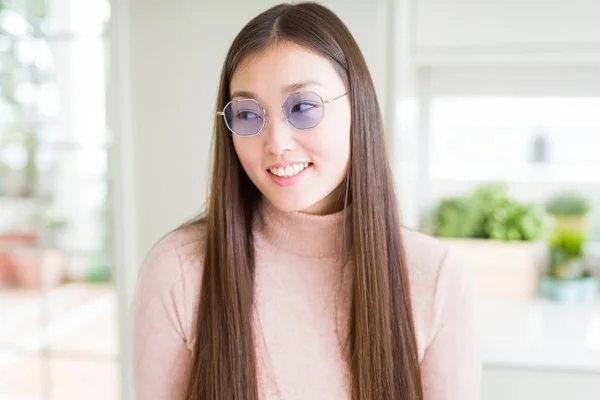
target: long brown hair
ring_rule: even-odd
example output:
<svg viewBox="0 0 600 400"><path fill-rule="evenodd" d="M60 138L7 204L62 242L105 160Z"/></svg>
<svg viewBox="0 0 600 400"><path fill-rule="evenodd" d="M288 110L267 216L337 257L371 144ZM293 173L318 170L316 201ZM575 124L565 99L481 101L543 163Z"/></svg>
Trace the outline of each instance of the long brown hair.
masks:
<svg viewBox="0 0 600 400"><path fill-rule="evenodd" d="M221 110L230 99L230 79L240 64L275 43L292 43L314 51L328 59L340 75L347 87L351 106L351 151L345 198L352 203L353 212L348 223L349 246L346 250L353 273L351 312L348 333L348 365L352 375L352 400L419 400L423 398L407 271L402 243L397 201L386 151L382 120L374 87L365 61L353 37L341 20L327 8L314 3L300 3L295 5L284 4L268 9L250 21L235 38L228 52L222 71L216 109ZM255 260L253 243L252 220L261 195L244 172L234 149L232 137L220 117L214 126L212 178L205 216L197 221L206 231L205 255L197 324L197 334L187 400L258 400L257 366L252 325Z"/></svg>

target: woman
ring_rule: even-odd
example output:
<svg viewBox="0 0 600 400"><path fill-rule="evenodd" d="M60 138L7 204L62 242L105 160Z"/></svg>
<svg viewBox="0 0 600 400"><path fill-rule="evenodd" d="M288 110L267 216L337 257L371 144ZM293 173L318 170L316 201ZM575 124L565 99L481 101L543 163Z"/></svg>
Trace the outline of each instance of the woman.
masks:
<svg viewBox="0 0 600 400"><path fill-rule="evenodd" d="M480 369L475 332L473 284L467 271L436 240L402 228L385 148L382 121L373 83L359 48L343 23L329 10L315 3L275 6L250 21L233 41L223 67L217 104L212 175L209 200L205 215L167 235L151 250L142 269L134 304L135 385L139 399L250 400L379 399L474 400L478 395Z"/></svg>

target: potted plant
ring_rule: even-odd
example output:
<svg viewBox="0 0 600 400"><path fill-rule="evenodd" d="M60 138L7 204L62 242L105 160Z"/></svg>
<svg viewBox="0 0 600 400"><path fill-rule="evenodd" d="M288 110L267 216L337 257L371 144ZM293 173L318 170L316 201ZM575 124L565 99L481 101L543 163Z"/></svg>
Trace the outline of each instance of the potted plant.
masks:
<svg viewBox="0 0 600 400"><path fill-rule="evenodd" d="M546 204L546 212L552 216L554 220L556 229L574 229L584 231L586 230L586 216L590 208L590 204L585 198L574 193L567 192L554 195Z"/></svg>
<svg viewBox="0 0 600 400"><path fill-rule="evenodd" d="M541 211L536 206L523 203L509 196L504 184L483 184L464 196L441 199L433 211L430 226L431 233L446 243L459 254L462 259L474 269L480 294L485 297L518 298L535 296L538 292L538 284L541 267L548 249L541 239L545 228Z"/></svg>
<svg viewBox="0 0 600 400"><path fill-rule="evenodd" d="M0 287L11 287L17 284L17 267L14 263L14 258L12 253L16 248L31 247L35 247L38 239L38 234L35 228L28 220L31 210L35 208L35 203L16 198L6 197L0 197Z"/></svg>
<svg viewBox="0 0 600 400"><path fill-rule="evenodd" d="M466 197L457 197L445 198L440 201L433 213L433 234L438 237L467 238L476 237L476 231L478 230L480 219L480 215L477 210L473 205L472 199Z"/></svg>
<svg viewBox="0 0 600 400"><path fill-rule="evenodd" d="M18 266L15 262L15 259L13 253L16 248L29 246L35 246L37 238L36 234L33 232L12 233L9 232L5 233L0 233L0 288L15 286L18 282Z"/></svg>
<svg viewBox="0 0 600 400"><path fill-rule="evenodd" d="M598 290L597 278L586 268L583 256L583 247L585 240L585 233L579 229L573 228L560 228L555 230L550 240L550 261L548 271L541 277L540 286L540 293L545 297L554 300L571 303L586 302L595 298Z"/></svg>
<svg viewBox="0 0 600 400"><path fill-rule="evenodd" d="M54 248L58 247L57 238L57 234L65 228L67 223L65 218L59 214L48 211L40 213L35 217L37 220L37 224L40 228L40 245L47 247Z"/></svg>
<svg viewBox="0 0 600 400"><path fill-rule="evenodd" d="M24 288L41 288L50 289L64 282L64 280L67 264L67 258L65 252L57 246L56 233L67 225L64 218L58 215L48 212L44 212L35 215L33 217L38 227L38 239L36 245L27 247L15 248L11 253L13 261L16 267L17 285Z"/></svg>

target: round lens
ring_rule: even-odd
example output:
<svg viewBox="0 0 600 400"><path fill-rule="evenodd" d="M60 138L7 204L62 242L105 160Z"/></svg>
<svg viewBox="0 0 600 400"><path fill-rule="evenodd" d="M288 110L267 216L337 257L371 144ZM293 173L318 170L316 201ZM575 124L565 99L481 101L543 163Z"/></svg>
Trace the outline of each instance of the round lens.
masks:
<svg viewBox="0 0 600 400"><path fill-rule="evenodd" d="M258 134L264 125L264 113L262 108L258 102L252 99L242 99L240 100L234 100L227 104L224 110L225 121L229 129L234 133L240 136L250 136Z"/></svg>
<svg viewBox="0 0 600 400"><path fill-rule="evenodd" d="M311 92L304 92L290 95L286 100L283 106L284 113L291 125L298 129L310 129L316 126L322 119L324 106L321 97L315 93Z"/></svg>

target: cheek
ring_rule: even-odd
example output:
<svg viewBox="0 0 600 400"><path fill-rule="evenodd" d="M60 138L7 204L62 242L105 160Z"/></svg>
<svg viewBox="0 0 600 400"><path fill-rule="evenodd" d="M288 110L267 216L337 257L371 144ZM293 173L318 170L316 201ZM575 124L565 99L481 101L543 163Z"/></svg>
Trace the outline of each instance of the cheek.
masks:
<svg viewBox="0 0 600 400"><path fill-rule="evenodd" d="M304 147L312 153L314 157L314 162L323 167L331 168L338 170L347 166L347 162L350 154L350 125L339 126L341 124L329 124L318 127L318 130L305 141Z"/></svg>
<svg viewBox="0 0 600 400"><path fill-rule="evenodd" d="M252 137L242 138L235 136L233 138L233 142L236 153L243 167L247 174L251 175L253 170L260 168L262 159L261 145L257 139L259 137Z"/></svg>

